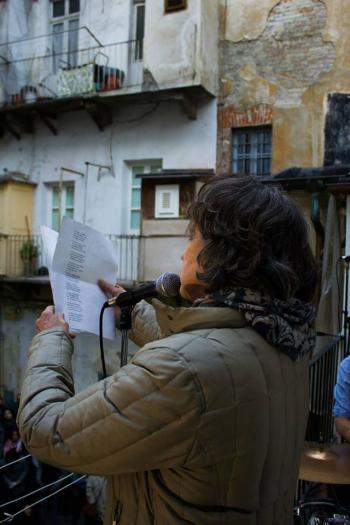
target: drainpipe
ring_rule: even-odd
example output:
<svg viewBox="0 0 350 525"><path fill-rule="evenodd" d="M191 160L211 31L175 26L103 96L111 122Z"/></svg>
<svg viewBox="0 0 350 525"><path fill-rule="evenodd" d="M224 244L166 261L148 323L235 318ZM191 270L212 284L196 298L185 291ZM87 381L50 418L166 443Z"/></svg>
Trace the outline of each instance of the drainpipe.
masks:
<svg viewBox="0 0 350 525"><path fill-rule="evenodd" d="M320 192L318 191L311 194L311 220L314 226L316 237L315 258L319 268L321 267L325 236L325 231L320 219ZM319 282L317 286L316 293L317 302L320 300L321 283Z"/></svg>

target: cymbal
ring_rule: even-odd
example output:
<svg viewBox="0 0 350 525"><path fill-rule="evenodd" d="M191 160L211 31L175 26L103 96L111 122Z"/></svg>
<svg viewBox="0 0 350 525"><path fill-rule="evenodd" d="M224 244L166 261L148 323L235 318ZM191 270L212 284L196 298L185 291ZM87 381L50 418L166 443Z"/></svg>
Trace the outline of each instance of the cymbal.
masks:
<svg viewBox="0 0 350 525"><path fill-rule="evenodd" d="M307 481L311 481L332 484L350 484L350 444L322 444L315 442L305 442L301 458L299 473L299 479Z"/></svg>

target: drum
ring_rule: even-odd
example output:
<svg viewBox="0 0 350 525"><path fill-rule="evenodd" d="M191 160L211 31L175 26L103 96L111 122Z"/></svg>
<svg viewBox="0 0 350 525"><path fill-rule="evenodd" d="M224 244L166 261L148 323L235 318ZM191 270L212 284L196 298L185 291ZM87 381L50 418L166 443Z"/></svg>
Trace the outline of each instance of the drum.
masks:
<svg viewBox="0 0 350 525"><path fill-rule="evenodd" d="M315 500L310 500L299 503L295 510L296 522L301 525L350 525L350 516L347 514L342 512L342 509L337 508L335 502L329 499L319 499Z"/></svg>

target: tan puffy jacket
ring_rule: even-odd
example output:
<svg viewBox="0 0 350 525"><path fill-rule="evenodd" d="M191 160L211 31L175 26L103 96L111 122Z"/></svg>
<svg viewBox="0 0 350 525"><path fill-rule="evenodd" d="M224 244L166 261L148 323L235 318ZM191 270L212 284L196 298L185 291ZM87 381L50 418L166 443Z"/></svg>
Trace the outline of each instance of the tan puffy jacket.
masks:
<svg viewBox="0 0 350 525"><path fill-rule="evenodd" d="M36 336L31 345L18 418L21 435L29 451L43 461L77 472L108 476L108 487L106 524L139 525L163 525L184 524L207 525L292 525L292 505L307 415L308 371L307 360L295 362L269 345L252 328L246 327L240 314L227 308L172 308L154 300L155 311L145 303L137 308L133 339L163 338L148 344L137 353L131 363L112 376L75 395L71 366L72 342L62 329L53 329ZM159 326L154 323L156 310Z"/></svg>

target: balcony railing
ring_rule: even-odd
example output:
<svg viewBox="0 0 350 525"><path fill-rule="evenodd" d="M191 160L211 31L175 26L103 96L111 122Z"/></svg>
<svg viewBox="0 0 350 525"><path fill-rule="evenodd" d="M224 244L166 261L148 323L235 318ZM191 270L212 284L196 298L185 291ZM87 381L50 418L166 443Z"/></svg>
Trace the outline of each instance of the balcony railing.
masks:
<svg viewBox="0 0 350 525"><path fill-rule="evenodd" d="M334 425L332 413L334 399L333 394L337 378L337 374L339 363L344 357L344 350L341 336L318 336L318 341L321 342L319 351L313 357L311 361L309 374L310 382L309 405L309 417L306 438L307 441L322 441L329 442L333 441L334 435Z"/></svg>
<svg viewBox="0 0 350 525"><path fill-rule="evenodd" d="M47 274L48 262L43 246L41 236L2 235L0 238L0 275L7 277L36 277ZM139 248L139 236L117 235L107 235L115 247L118 259L118 270L117 275L119 280L123 282L134 282L138 281Z"/></svg>
<svg viewBox="0 0 350 525"><path fill-rule="evenodd" d="M83 27L73 31L64 31L0 45L0 106L10 107L39 102L45 102L66 97L73 97L90 94L100 94L134 86L142 85L143 79L143 66L142 62L143 48L143 41L129 41L102 45L87 28ZM60 45L55 47L61 34ZM71 38L73 32L77 33L76 38ZM68 43L76 42L75 47Z"/></svg>

